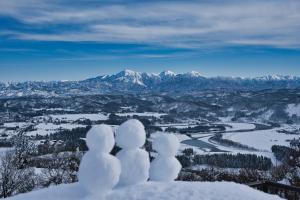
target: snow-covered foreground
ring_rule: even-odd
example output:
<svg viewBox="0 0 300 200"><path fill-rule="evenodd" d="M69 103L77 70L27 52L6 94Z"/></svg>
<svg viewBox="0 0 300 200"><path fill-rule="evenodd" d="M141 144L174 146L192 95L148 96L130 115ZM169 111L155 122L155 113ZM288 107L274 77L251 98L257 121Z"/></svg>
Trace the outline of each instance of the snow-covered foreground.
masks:
<svg viewBox="0 0 300 200"><path fill-rule="evenodd" d="M256 190L244 185L228 182L181 182L170 182L166 183L158 182L148 182L125 187L118 187L114 189L107 195L105 199L110 200L242 200L275 200L280 199L278 196L270 195ZM16 196L8 199L9 200L22 200L26 199L35 200L78 200L100 200L100 195L90 196L78 183L66 185L54 186L50 188Z"/></svg>

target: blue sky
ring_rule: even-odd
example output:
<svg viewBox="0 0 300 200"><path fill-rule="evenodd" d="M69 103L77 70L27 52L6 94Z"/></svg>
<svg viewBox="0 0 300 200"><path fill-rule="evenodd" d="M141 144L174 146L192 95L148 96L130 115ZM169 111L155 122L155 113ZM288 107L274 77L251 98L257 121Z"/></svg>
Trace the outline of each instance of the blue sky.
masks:
<svg viewBox="0 0 300 200"><path fill-rule="evenodd" d="M242 0L162 1L106 0L102 1L86 0L73 1L69 0L0 0L0 81L49 80L77 80L104 74L115 73L126 68L138 71L153 72L159 72L165 70L171 70L179 73L193 70L198 71L206 76L237 76L250 77L271 74L294 75L300 76L300 1L294 0L264 0Z"/></svg>

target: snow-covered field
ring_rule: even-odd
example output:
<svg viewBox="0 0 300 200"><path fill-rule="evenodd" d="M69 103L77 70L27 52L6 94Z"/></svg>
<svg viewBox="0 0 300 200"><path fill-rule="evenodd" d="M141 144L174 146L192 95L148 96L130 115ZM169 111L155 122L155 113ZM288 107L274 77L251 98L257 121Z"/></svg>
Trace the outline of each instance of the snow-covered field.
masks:
<svg viewBox="0 0 300 200"><path fill-rule="evenodd" d="M230 131L245 130L250 130L255 129L255 125L250 123L235 123L229 122L231 123L226 122L228 123L224 123L229 126L226 126L226 131Z"/></svg>
<svg viewBox="0 0 300 200"><path fill-rule="evenodd" d="M298 116L299 118L300 114L300 104L288 104L286 110L286 111L290 117L294 115Z"/></svg>
<svg viewBox="0 0 300 200"><path fill-rule="evenodd" d="M260 200L277 200L281 199L278 196L267 194L251 188L247 186L230 182L182 182L178 181L176 182L169 182L165 183L159 182L150 182L124 187L118 187L114 189L107 195L105 199L114 200L188 200ZM74 184L55 186L49 188L15 196L11 198L7 198L7 200L22 200L26 199L35 200L78 200L96 200L103 199L100 194L92 196L87 193L78 183L74 183Z"/></svg>
<svg viewBox="0 0 300 200"><path fill-rule="evenodd" d="M291 140L298 137L297 135L280 133L277 132L278 129L273 129L269 130L261 130L246 132L240 132L224 134L223 138L231 140L248 146L251 147L264 151L271 151L271 147L274 145L278 145L289 146L289 140Z"/></svg>
<svg viewBox="0 0 300 200"><path fill-rule="evenodd" d="M27 132L28 137L29 136L34 136L38 134L39 135L45 135L57 132L60 130L71 130L75 128L82 127L86 127L83 125L77 124L65 123L67 124L62 124L44 123L40 123L35 126L36 129L38 129L33 131Z"/></svg>
<svg viewBox="0 0 300 200"><path fill-rule="evenodd" d="M81 119L88 119L92 121L105 120L109 119L108 118L108 116L101 113L97 113L99 114L71 114L55 115L50 115L50 117L52 117L55 121L55 119L67 121L75 121Z"/></svg>
<svg viewBox="0 0 300 200"><path fill-rule="evenodd" d="M276 131L281 130L291 131L299 129L300 125L283 125L279 128L275 128L267 130L255 130L255 125L251 123L231 123L222 123L228 126L225 133L223 133L223 138L234 141L247 146L252 147L260 151L256 151L249 149L243 149L229 146L221 144L210 139L215 133L194 133L190 136L185 134L181 134L177 133L175 134L181 143L180 152L187 148L191 148L198 154L216 154L223 153L236 154L240 153L245 154L254 154L259 156L263 156L267 157L271 159L273 163L276 163L276 159L271 151L271 147L274 145L280 145L289 146L289 141L300 136L299 135L280 133Z"/></svg>
<svg viewBox="0 0 300 200"><path fill-rule="evenodd" d="M121 116L132 116L136 115L137 116L152 117L160 118L161 116L168 115L164 113L148 112L139 113L137 112L130 112L128 113L116 113L116 115Z"/></svg>

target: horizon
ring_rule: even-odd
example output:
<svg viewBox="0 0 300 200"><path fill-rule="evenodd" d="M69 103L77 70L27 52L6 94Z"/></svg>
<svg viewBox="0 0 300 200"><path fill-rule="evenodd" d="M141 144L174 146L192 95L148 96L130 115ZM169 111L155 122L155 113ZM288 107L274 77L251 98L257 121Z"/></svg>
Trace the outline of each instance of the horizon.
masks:
<svg viewBox="0 0 300 200"><path fill-rule="evenodd" d="M177 73L181 73L189 71L198 71L205 76L210 77L218 76L233 77L257 77L274 74L296 76L300 76L300 12L300 2L296 0L282 1L278 0L270 1L249 0L243 1L232 0L226 1L173 1L157 0L149 2L140 2L135 0L93 1L80 1L73 2L69 0L56 1L34 0L25 1L19 0L2 0L0 4L0 82L12 81L17 82L29 80L81 80L98 75L117 73L128 66L135 71L158 73L168 69Z"/></svg>
<svg viewBox="0 0 300 200"><path fill-rule="evenodd" d="M131 71L137 73L144 73L158 75L158 77L161 73L166 72L176 73L174 74L176 75L186 74L194 72L199 73L200 76L206 78L232 78L251 79L267 77L271 76L272 77L276 76L287 77L293 77L300 78L300 76L293 75L273 74L268 74L259 76L255 76L251 77L250 76L246 77L240 76L225 76L219 75L211 76L207 76L198 71L193 70L191 71L186 71L178 73L171 70L166 69L159 72L149 72L139 71L133 70L129 68L124 68L123 70L108 74L109 73L103 74L97 74L93 76L80 79L76 79L72 80L68 79L62 79L44 80L40 79L32 80L10 81L1 81L0 79L0 83L13 83L32 82L49 82L53 81L64 82L78 81L82 81L95 78L101 76L109 76L116 75L119 73L126 71Z"/></svg>

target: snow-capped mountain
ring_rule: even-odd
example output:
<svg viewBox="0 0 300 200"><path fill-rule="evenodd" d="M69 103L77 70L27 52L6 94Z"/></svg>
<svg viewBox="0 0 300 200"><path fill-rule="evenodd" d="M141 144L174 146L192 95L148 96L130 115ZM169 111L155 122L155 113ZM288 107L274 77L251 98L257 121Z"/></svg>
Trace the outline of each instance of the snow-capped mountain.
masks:
<svg viewBox="0 0 300 200"><path fill-rule="evenodd" d="M100 94L129 93L158 93L162 92L173 93L188 93L199 92L203 90L217 90L221 89L234 90L256 90L269 89L300 88L300 77L275 75L271 76L266 76L254 78L228 77L204 77L198 72L193 71L187 73L177 74L171 71L164 71L158 74L152 73L142 73L126 69L116 74L100 76L80 81L53 81L49 82L35 81L20 82L0 83L0 97L4 98L6 97L29 96L33 95L42 96L60 96L77 95Z"/></svg>

